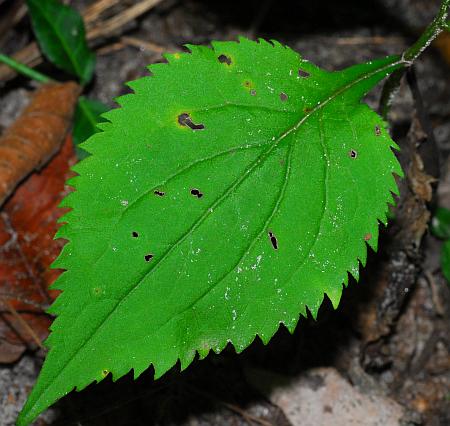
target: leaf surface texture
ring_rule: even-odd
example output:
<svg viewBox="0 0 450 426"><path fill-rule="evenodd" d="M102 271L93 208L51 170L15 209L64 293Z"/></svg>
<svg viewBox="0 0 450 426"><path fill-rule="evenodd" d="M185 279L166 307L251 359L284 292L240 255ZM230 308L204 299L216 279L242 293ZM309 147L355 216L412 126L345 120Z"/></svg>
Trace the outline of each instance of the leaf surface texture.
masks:
<svg viewBox="0 0 450 426"><path fill-rule="evenodd" d="M136 378L152 364L158 378L179 360L184 370L198 353L202 359L211 350L218 353L230 342L240 353L258 336L267 343L282 323L293 332L300 315L316 314L326 293L336 307L349 272L358 279L359 262L365 264L367 244L376 249L379 221L385 223L388 204L397 190L393 173L402 174L391 148L395 147L380 117L360 100L373 86L401 65L395 56L335 72L327 72L302 59L296 52L276 42L253 42L242 38L239 42L215 42L212 47L188 46L192 53L167 55L168 64L151 65L151 76L129 83L134 93L117 99L121 107L104 115L110 122L100 124L103 131L92 136L82 147L93 154L74 168L80 174L69 183L77 190L66 198L63 206L72 208L57 236L70 240L54 266L68 270L55 283L63 291L50 310L57 316L47 343L50 349L40 377L26 405L19 424L25 424L75 386L79 390L111 373L116 380L133 369Z"/></svg>

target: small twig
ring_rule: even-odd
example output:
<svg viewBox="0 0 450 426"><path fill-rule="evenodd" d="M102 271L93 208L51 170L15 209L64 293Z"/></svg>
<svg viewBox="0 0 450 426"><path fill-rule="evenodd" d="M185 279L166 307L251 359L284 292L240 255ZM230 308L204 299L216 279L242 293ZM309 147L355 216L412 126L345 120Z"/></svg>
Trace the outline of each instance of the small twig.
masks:
<svg viewBox="0 0 450 426"><path fill-rule="evenodd" d="M253 422L263 426L271 426L273 425L269 422L256 416L254 416L250 414L243 409L233 404L230 404L223 401L219 401L217 402L232 411L242 416L247 422L251 423Z"/></svg>
<svg viewBox="0 0 450 426"><path fill-rule="evenodd" d="M111 35L112 34L129 22L135 19L158 4L163 0L143 0L113 17L102 22L98 25L87 32L87 39L89 40Z"/></svg>
<svg viewBox="0 0 450 426"><path fill-rule="evenodd" d="M107 9L122 2L116 0L101 0L86 9L82 15L84 19L86 28L86 36L91 47L98 43L98 39L111 36L127 23L138 17L157 5L164 0L142 0L133 6L111 18L98 22L99 16ZM34 67L42 63L43 58L37 44L34 41L13 55L13 59L30 67ZM15 77L16 72L8 67L0 66L0 81L7 81Z"/></svg>
<svg viewBox="0 0 450 426"><path fill-rule="evenodd" d="M111 44L106 45L101 47L96 50L97 55L106 55L116 51L124 49L126 47L125 44L119 41Z"/></svg>
<svg viewBox="0 0 450 426"><path fill-rule="evenodd" d="M8 300L4 300L4 302L11 314L22 326L28 333L30 336L41 349L45 349L40 339L37 335L32 328L15 309L12 305Z"/></svg>
<svg viewBox="0 0 450 426"><path fill-rule="evenodd" d="M90 6L86 8L83 14L85 24L87 29L90 29L100 16L104 12L110 8L120 3L121 0L99 0Z"/></svg>
<svg viewBox="0 0 450 426"><path fill-rule="evenodd" d="M366 37L362 36L356 36L354 37L330 37L330 41L335 41L336 44L344 46L351 45L365 45L369 44L376 45L397 44L401 45L404 44L404 40L402 37L398 37L370 36Z"/></svg>
<svg viewBox="0 0 450 426"><path fill-rule="evenodd" d="M119 40L123 43L127 45L133 46L143 50L148 50L148 51L160 54L164 53L168 51L168 49L163 46L157 44L152 42L146 41L133 37L124 36ZM175 49L170 49L173 50Z"/></svg>

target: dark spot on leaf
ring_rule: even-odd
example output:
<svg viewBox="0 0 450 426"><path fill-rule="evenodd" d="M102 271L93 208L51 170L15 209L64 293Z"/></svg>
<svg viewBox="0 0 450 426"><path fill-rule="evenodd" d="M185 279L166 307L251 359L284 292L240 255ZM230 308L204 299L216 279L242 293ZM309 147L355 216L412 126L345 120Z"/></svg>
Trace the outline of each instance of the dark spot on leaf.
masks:
<svg viewBox="0 0 450 426"><path fill-rule="evenodd" d="M202 124L195 124L188 113L183 113L178 116L178 122L181 126L185 126L188 127L193 130L202 130L206 127Z"/></svg>
<svg viewBox="0 0 450 426"><path fill-rule="evenodd" d="M312 111L313 109L309 107L306 107L303 109L304 113L308 113Z"/></svg>
<svg viewBox="0 0 450 426"><path fill-rule="evenodd" d="M302 69L299 69L298 72L299 77L306 78L310 77L310 73Z"/></svg>
<svg viewBox="0 0 450 426"><path fill-rule="evenodd" d="M150 262L151 260L154 256L153 254L148 254L144 256L144 258L146 262Z"/></svg>
<svg viewBox="0 0 450 426"><path fill-rule="evenodd" d="M376 125L375 128L375 134L376 136L380 136L381 134L381 129L379 125Z"/></svg>
<svg viewBox="0 0 450 426"><path fill-rule="evenodd" d="M223 54L221 54L218 58L218 59L220 63L224 63L228 65L231 65L232 62L230 57Z"/></svg>
<svg viewBox="0 0 450 426"><path fill-rule="evenodd" d="M349 156L352 158L357 158L357 151L356 151L352 149L352 150L349 151Z"/></svg>
<svg viewBox="0 0 450 426"><path fill-rule="evenodd" d="M160 197L164 196L165 194L165 192L159 190L155 190L154 193L156 195Z"/></svg>
<svg viewBox="0 0 450 426"><path fill-rule="evenodd" d="M364 237L364 240L367 241L371 240L372 236L372 235L371 233L367 233Z"/></svg>
<svg viewBox="0 0 450 426"><path fill-rule="evenodd" d="M251 91L250 89L250 95L255 96L256 96L257 93L256 90L252 89Z"/></svg>
<svg viewBox="0 0 450 426"><path fill-rule="evenodd" d="M139 236L138 232L134 231L132 233L132 237L134 238L138 238Z"/></svg>
<svg viewBox="0 0 450 426"><path fill-rule="evenodd" d="M276 237L271 230L270 232L269 230L268 234L272 245L275 250L279 249L278 248L278 242Z"/></svg>
<svg viewBox="0 0 450 426"><path fill-rule="evenodd" d="M198 198L202 198L204 194L199 190L195 188L191 189L190 193L194 196L196 196Z"/></svg>
<svg viewBox="0 0 450 426"><path fill-rule="evenodd" d="M248 81L248 80L244 82L244 86L247 87L251 87L251 85L252 85L250 81Z"/></svg>
<svg viewBox="0 0 450 426"><path fill-rule="evenodd" d="M282 92L280 94L280 99L283 103L284 102L288 100L288 95L286 93Z"/></svg>
<svg viewBox="0 0 450 426"><path fill-rule="evenodd" d="M105 369L103 369L102 372L102 376L105 377L109 374L109 370Z"/></svg>

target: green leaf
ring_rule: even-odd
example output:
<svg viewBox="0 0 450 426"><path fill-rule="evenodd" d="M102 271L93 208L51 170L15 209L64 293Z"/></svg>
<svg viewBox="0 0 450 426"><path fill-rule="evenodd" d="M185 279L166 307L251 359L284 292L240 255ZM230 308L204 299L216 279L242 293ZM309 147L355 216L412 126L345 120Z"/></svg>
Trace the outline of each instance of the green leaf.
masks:
<svg viewBox="0 0 450 426"><path fill-rule="evenodd" d="M450 240L446 240L448 241L445 241L442 247L441 258L441 266L443 274L449 283L450 283Z"/></svg>
<svg viewBox="0 0 450 426"><path fill-rule="evenodd" d="M450 239L450 210L448 209L439 207L436 210L431 222L431 230L433 234L437 237L441 239Z"/></svg>
<svg viewBox="0 0 450 426"><path fill-rule="evenodd" d="M73 137L75 148L79 160L86 158L90 154L83 150L79 145L87 140L91 136L99 130L97 125L105 120L101 119L101 115L108 110L108 106L98 101L88 99L84 97L80 97L76 108L74 116Z"/></svg>
<svg viewBox="0 0 450 426"><path fill-rule="evenodd" d="M278 42L253 42L243 38L239 42L213 42L213 48L190 46L191 54L166 55L169 64L151 65L152 76L128 83L135 93L117 99L121 107L104 115L110 122L99 125L104 131L93 135L82 147L93 154L74 167L79 175L69 182L76 190L65 199L64 206L72 208L57 236L70 240L53 266L66 269L54 287L63 290L49 312L56 315L47 344L50 349L39 378L21 414L19 424L24 425L73 388L80 390L112 373L114 381L133 369L136 378L152 364L157 379L179 361L184 370L198 353L202 359L212 350L218 354L229 342L241 353L258 335L266 344L283 323L292 333L300 316L310 311L315 317L326 293L336 307L350 272L357 279L360 263L365 264L367 245L377 249L378 221L385 223L387 208L397 190L393 173L402 174L392 150L394 145L381 118L360 100L372 87L402 64L398 57L391 57L335 72L321 70Z"/></svg>
<svg viewBox="0 0 450 426"><path fill-rule="evenodd" d="M95 55L88 47L85 36L85 30L82 18L76 10L69 6L64 5L56 0L27 0L28 7L34 32L44 55L55 65L69 73L79 77L82 83L85 84L91 80L95 65Z"/></svg>

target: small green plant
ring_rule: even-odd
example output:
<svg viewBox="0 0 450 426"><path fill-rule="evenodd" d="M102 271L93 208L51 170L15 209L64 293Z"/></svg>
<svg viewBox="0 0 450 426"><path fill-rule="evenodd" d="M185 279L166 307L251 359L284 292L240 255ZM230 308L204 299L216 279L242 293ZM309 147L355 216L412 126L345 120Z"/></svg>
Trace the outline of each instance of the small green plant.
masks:
<svg viewBox="0 0 450 426"><path fill-rule="evenodd" d="M450 284L450 210L445 208L439 207L433 216L431 223L431 231L435 236L443 241L442 249L441 254L441 265L442 273Z"/></svg>
<svg viewBox="0 0 450 426"><path fill-rule="evenodd" d="M83 86L88 85L92 80L95 67L95 54L89 49L85 35L85 30L82 18L76 10L55 0L26 0L34 33L43 55L54 65L61 70L78 79ZM74 120L73 139L78 158L83 159L88 154L78 146L96 131L96 124L101 120L99 115L109 108L101 102L81 97L77 104ZM0 54L0 61L8 65L23 75L42 83L51 82L51 78L14 60L6 55Z"/></svg>
<svg viewBox="0 0 450 426"><path fill-rule="evenodd" d="M380 81L391 74L393 83L444 27L449 0L445 0L437 17L418 42L402 55L385 58L336 72L327 72L311 64L289 48L273 41L212 42L212 48L188 45L190 53L166 55L167 63L149 66L152 75L127 84L135 91L118 99L121 108L106 113L100 131L81 146L91 155L73 168L79 174L68 183L76 189L62 203L71 209L56 237L69 240L54 266L66 270L53 286L63 291L49 311L56 316L46 344L50 349L39 378L17 422L25 426L50 405L73 389L80 390L111 375L115 381L133 369L136 378L152 364L157 379L179 362L184 370L198 354L202 360L211 350L219 354L229 342L241 353L258 335L266 344L283 323L292 333L301 315L316 315L326 293L336 307L349 273L358 279L359 263L365 265L367 245L377 249L378 222L385 223L388 204L397 190L393 174L402 175L385 122L360 99Z"/></svg>
<svg viewBox="0 0 450 426"><path fill-rule="evenodd" d="M29 11L33 29L42 51L49 60L58 67L67 72L79 78L82 84L87 84L92 78L95 66L95 56L93 52L89 50L85 37L85 33L84 24L82 18L72 7L61 4L58 0L27 0L27 4Z"/></svg>

